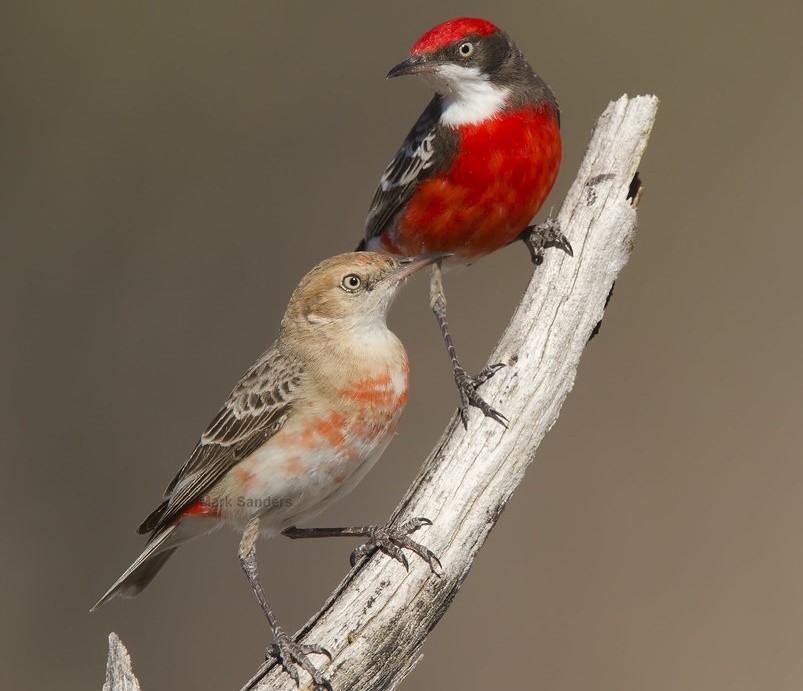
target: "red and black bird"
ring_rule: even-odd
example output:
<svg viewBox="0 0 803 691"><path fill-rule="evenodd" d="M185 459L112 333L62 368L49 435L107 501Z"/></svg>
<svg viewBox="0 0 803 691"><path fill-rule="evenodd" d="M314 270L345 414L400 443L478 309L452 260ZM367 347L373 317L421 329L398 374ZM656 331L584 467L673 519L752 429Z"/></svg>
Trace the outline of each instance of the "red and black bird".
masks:
<svg viewBox="0 0 803 691"><path fill-rule="evenodd" d="M367 216L365 237L358 248L405 256L444 251L453 255L447 262L468 264L521 238L528 244L534 264L541 264L545 246L559 246L571 255L571 245L553 220L539 226L528 225L541 207L556 179L561 159L560 112L552 90L534 70L509 36L486 19L458 18L443 23L427 31L414 45L408 58L391 69L387 76L420 75L436 92L383 174ZM505 425L506 418L486 403L475 390L502 365L493 365L471 377L458 361L448 328L440 265L436 264L432 276L432 307L446 342L460 396L460 412L465 425L469 404Z"/></svg>

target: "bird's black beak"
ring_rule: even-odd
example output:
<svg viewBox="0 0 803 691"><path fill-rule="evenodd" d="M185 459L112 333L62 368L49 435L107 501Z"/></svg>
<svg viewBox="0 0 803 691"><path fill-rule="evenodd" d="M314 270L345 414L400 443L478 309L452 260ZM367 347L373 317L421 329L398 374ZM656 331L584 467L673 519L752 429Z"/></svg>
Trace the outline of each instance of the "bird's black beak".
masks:
<svg viewBox="0 0 803 691"><path fill-rule="evenodd" d="M384 277L394 282L398 282L406 278L421 269L427 266L440 261L451 256L450 253L438 252L440 253L432 253L411 257L402 258L398 262L398 266Z"/></svg>
<svg viewBox="0 0 803 691"><path fill-rule="evenodd" d="M432 68L431 64L424 55L416 54L401 62L392 68L387 75L388 79L400 76L420 73L428 70Z"/></svg>

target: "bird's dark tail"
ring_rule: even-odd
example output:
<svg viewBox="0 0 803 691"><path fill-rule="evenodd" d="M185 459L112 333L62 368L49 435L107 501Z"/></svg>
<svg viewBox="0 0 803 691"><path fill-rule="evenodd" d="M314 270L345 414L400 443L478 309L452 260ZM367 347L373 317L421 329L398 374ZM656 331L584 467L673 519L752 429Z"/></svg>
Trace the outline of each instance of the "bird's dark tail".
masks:
<svg viewBox="0 0 803 691"><path fill-rule="evenodd" d="M367 247L366 239L362 239L356 248L355 251L359 252L364 251L366 251Z"/></svg>
<svg viewBox="0 0 803 691"><path fill-rule="evenodd" d="M150 583L179 545L191 538L179 535L177 531L178 524L173 524L151 538L145 549L140 555L89 611L93 611L116 596L127 597L132 597L137 594Z"/></svg>
<svg viewBox="0 0 803 691"><path fill-rule="evenodd" d="M157 508L151 512L137 529L137 533L144 534L153 533L160 524L162 517L165 513L169 505L168 500L164 500Z"/></svg>

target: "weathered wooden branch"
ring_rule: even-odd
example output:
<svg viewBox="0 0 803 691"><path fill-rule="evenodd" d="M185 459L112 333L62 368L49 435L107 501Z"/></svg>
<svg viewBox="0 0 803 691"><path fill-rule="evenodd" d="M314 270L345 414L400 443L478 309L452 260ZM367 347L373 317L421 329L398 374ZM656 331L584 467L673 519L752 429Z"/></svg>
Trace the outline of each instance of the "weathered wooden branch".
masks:
<svg viewBox="0 0 803 691"><path fill-rule="evenodd" d="M300 630L299 639L323 645L335 655L330 665L321 657L322 667L337 691L393 690L416 666L426 637L443 615L465 579L475 557L532 460L539 443L557 419L561 406L573 385L582 351L600 320L612 285L631 253L636 225L636 208L641 192L636 173L657 113L658 101L654 96L624 97L610 104L599 119L581 167L557 218L574 246L574 258L553 250L535 272L526 292L489 362L509 363L484 387L483 396L499 405L511 421L508 430L474 412L467 432L455 415L394 514L396 523L419 515L431 518L435 525L422 531L419 539L439 556L444 567L440 578L432 574L425 563L411 555L409 571L380 553L351 570L320 611ZM244 688L295 691L295 683L271 661L264 664ZM119 657L120 639L110 639L109 674L119 668L134 681L129 667L112 665L113 655ZM133 688L108 680L104 690L114 691Z"/></svg>
<svg viewBox="0 0 803 691"><path fill-rule="evenodd" d="M109 636L109 647L105 682L101 691L141 691L140 686L133 672L130 657L126 648L116 633L112 632Z"/></svg>

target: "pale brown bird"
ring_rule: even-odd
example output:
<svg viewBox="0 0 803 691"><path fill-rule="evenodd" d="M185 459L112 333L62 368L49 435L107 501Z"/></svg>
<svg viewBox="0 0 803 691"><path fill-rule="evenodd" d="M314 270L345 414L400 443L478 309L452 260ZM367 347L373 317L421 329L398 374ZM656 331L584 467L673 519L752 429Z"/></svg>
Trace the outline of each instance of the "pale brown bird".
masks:
<svg viewBox="0 0 803 691"><path fill-rule="evenodd" d="M284 534L290 537L363 536L369 540L352 553L352 562L379 549L407 565L402 549L409 549L422 557L435 572L440 565L434 554L408 536L429 521L420 517L396 528L381 526L315 529L294 527L324 510L333 501L349 492L377 461L395 433L408 396L408 359L400 340L387 328L386 314L404 278L445 255L403 259L370 252L344 254L325 260L302 278L287 307L277 341L246 371L165 493L163 502L144 520L138 532L151 534L145 550L94 606L93 610L116 596L133 596L143 589L180 545L227 522L243 530L239 550L240 561L272 630L276 643L268 648L298 684L300 664L317 685L330 688L327 678L308 660L309 653L329 654L322 646L298 644L279 625L265 597L258 575L255 547L257 537Z"/></svg>

